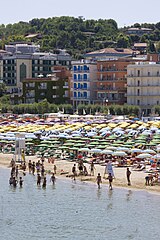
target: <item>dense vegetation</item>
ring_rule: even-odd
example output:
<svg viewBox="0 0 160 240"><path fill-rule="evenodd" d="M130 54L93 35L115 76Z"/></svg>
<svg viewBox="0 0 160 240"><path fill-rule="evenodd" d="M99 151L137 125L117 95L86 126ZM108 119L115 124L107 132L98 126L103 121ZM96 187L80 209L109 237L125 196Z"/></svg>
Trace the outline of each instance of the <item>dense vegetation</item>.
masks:
<svg viewBox="0 0 160 240"><path fill-rule="evenodd" d="M152 34L148 35L144 34L143 36L133 35L126 35L126 31L127 27L119 29L115 20L111 19L107 20L106 19L92 20L86 20L81 17L77 18L64 16L61 17L56 17L44 19L45 18L37 19L33 19L28 22L21 22L13 24L9 24L5 26L4 24L0 25L0 48L4 48L4 45L16 41L29 41L24 37L29 34L36 33L41 34L41 37L36 39L31 39L41 46L41 50L46 51L52 51L56 48L60 48L65 49L75 57L79 57L83 54L87 52L107 47L131 47L136 42L148 42L152 52L156 50L153 46L153 42L157 42L158 52L160 48L159 40L160 42L160 22L156 24L134 24L133 27L145 27L153 29Z"/></svg>
<svg viewBox="0 0 160 240"><path fill-rule="evenodd" d="M126 115L139 116L140 110L138 106L120 105L116 105L104 106L96 104L95 105L87 104L89 105L84 105L80 104L76 110L73 110L73 106L69 104L63 104L59 105L53 104L48 103L47 100L43 100L43 101L38 103L28 104L10 105L10 99L9 95L6 95L0 98L0 112L3 113L11 112L17 114L29 113L30 114L40 114L56 112L61 112L67 114L72 114L76 113L81 115L86 114L94 114L92 115L99 114L104 114L109 115L107 114L116 115Z"/></svg>

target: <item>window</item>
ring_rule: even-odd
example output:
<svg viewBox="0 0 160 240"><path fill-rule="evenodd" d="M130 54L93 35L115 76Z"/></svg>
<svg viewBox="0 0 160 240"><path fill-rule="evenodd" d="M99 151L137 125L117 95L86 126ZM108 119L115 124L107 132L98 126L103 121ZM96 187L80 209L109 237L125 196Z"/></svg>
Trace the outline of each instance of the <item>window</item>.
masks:
<svg viewBox="0 0 160 240"><path fill-rule="evenodd" d="M148 72L148 76L150 76L150 72Z"/></svg>
<svg viewBox="0 0 160 240"><path fill-rule="evenodd" d="M77 80L77 76L78 75L74 74L74 80Z"/></svg>
<svg viewBox="0 0 160 240"><path fill-rule="evenodd" d="M138 86L140 86L140 81L138 79Z"/></svg>
<svg viewBox="0 0 160 240"><path fill-rule="evenodd" d="M139 78L140 74L140 70L137 71L137 75Z"/></svg>
<svg viewBox="0 0 160 240"><path fill-rule="evenodd" d="M137 100L137 105L140 105L140 100Z"/></svg>
<svg viewBox="0 0 160 240"><path fill-rule="evenodd" d="M76 89L77 88L77 84L75 82L74 84L74 89Z"/></svg>
<svg viewBox="0 0 160 240"><path fill-rule="evenodd" d="M84 74L83 78L84 76L84 80L87 80L87 74Z"/></svg>
<svg viewBox="0 0 160 240"><path fill-rule="evenodd" d="M137 89L137 94L139 97L140 93L140 89Z"/></svg>

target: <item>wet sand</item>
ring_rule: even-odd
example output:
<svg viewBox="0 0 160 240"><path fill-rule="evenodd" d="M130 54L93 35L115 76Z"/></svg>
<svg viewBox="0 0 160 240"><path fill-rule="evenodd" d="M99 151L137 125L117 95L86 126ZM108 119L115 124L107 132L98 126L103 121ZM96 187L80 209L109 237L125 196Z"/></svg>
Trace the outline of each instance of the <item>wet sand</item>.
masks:
<svg viewBox="0 0 160 240"><path fill-rule="evenodd" d="M127 183L126 173L126 169L125 167L119 168L113 167L115 178L113 181L113 186L119 187L123 187L129 189L145 190L160 193L160 185L149 186L145 186L145 177L146 175L143 171L139 172L135 171L131 171L131 186L128 186ZM45 162L45 169L48 170L53 171L53 169L54 164L57 166L57 177L66 177L66 175L72 175L71 170L74 163L66 160L56 160L55 163L53 164L47 162L47 159ZM107 184L108 186L108 180L103 178L104 174L105 166L101 166L97 164L95 164L95 172L94 176L78 176L77 179L84 181L91 182L95 182L96 185L96 177L98 173L100 173L102 177L102 184ZM3 167L8 168L11 160L13 158L13 154L6 154L0 153L0 167L3 168ZM26 156L26 162L30 161L28 160L35 161L35 162L40 159L36 157L38 156ZM87 169L89 173L89 164L86 163L84 164L87 168ZM63 172L68 174L62 174Z"/></svg>

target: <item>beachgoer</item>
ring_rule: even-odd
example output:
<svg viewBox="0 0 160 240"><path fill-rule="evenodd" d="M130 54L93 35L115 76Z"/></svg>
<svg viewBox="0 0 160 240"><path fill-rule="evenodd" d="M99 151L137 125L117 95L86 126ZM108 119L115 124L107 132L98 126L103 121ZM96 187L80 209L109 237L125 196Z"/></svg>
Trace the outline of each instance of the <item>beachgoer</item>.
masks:
<svg viewBox="0 0 160 240"><path fill-rule="evenodd" d="M145 185L148 186L149 186L150 178L148 175L145 177L145 182L146 180Z"/></svg>
<svg viewBox="0 0 160 240"><path fill-rule="evenodd" d="M86 166L84 166L83 172L85 176L88 176L88 172Z"/></svg>
<svg viewBox="0 0 160 240"><path fill-rule="evenodd" d="M28 165L29 173L31 173L32 169L32 163L30 159Z"/></svg>
<svg viewBox="0 0 160 240"><path fill-rule="evenodd" d="M18 166L16 166L16 171L15 169L16 177L18 177Z"/></svg>
<svg viewBox="0 0 160 240"><path fill-rule="evenodd" d="M43 182L42 187L45 188L46 188L46 184L47 180L46 179L46 175L43 179Z"/></svg>
<svg viewBox="0 0 160 240"><path fill-rule="evenodd" d="M13 183L13 176L12 174L9 180L10 187Z"/></svg>
<svg viewBox="0 0 160 240"><path fill-rule="evenodd" d="M52 175L50 179L51 182L52 180L53 186L55 184L55 180L56 180L54 173L52 173Z"/></svg>
<svg viewBox="0 0 160 240"><path fill-rule="evenodd" d="M101 177L100 173L98 173L97 177L96 181L97 179L97 183L99 190L100 188L100 183L102 183Z"/></svg>
<svg viewBox="0 0 160 240"><path fill-rule="evenodd" d="M15 177L13 177L13 184L12 182L14 188L15 187L17 186L17 181Z"/></svg>
<svg viewBox="0 0 160 240"><path fill-rule="evenodd" d="M23 180L21 176L19 179L19 184L21 188L23 185Z"/></svg>
<svg viewBox="0 0 160 240"><path fill-rule="evenodd" d="M127 166L126 176L127 176L128 185L131 185L130 178L131 172Z"/></svg>
<svg viewBox="0 0 160 240"><path fill-rule="evenodd" d="M93 161L92 161L90 165L90 170L91 176L94 176L94 171L95 169Z"/></svg>
<svg viewBox="0 0 160 240"><path fill-rule="evenodd" d="M38 172L37 179L37 186L40 186L41 184L41 177L39 173Z"/></svg>
<svg viewBox="0 0 160 240"><path fill-rule="evenodd" d="M45 170L43 165L42 164L41 172L41 176L44 176Z"/></svg>
<svg viewBox="0 0 160 240"><path fill-rule="evenodd" d="M109 189L112 190L112 188L113 190L112 185L113 178L110 172L108 177L109 183Z"/></svg>
<svg viewBox="0 0 160 240"><path fill-rule="evenodd" d="M32 167L32 173L34 176L35 170L35 162L33 162Z"/></svg>
<svg viewBox="0 0 160 240"><path fill-rule="evenodd" d="M76 180L75 178L76 174L76 164L74 164L73 168L72 166L73 179Z"/></svg>
<svg viewBox="0 0 160 240"><path fill-rule="evenodd" d="M56 174L56 173L57 168L55 164L54 166L54 174Z"/></svg>

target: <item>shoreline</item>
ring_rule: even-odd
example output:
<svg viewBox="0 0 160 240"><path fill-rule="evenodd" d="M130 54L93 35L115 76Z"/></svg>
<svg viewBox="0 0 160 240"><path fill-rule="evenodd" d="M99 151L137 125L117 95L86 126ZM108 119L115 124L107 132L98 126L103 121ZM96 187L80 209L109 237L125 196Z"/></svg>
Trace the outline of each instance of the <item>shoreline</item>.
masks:
<svg viewBox="0 0 160 240"><path fill-rule="evenodd" d="M137 191L143 191L154 194L159 195L160 195L160 187L159 185L149 186L146 187L144 178L145 174L144 172L138 172L132 171L131 178L131 186L128 186L127 183L126 176L125 171L126 173L126 168L113 168L116 177L113 181L113 188L117 188L121 189ZM97 173L100 173L102 177L102 188L105 184L107 188L109 183L108 180L103 178L104 172L104 166L98 165L96 163L95 168L95 176L77 176L76 178L78 181L87 183L92 184L90 183L97 185L96 183L96 179ZM68 176L69 175L71 174L71 170L73 165L75 162L71 162L66 160L57 160L56 159L55 164L57 167L57 172L56 176L57 178L71 180L71 178L66 176L68 174L62 174L61 175L62 171L67 172L69 172ZM9 169L9 164L13 156L12 154L6 154L0 153L0 168L3 169ZM53 164L45 162L45 169L52 172L53 170ZM35 156L28 156L26 157L26 161L28 164L28 160L31 159L31 161L36 161L39 159ZM85 164L86 167L89 168L89 164Z"/></svg>

